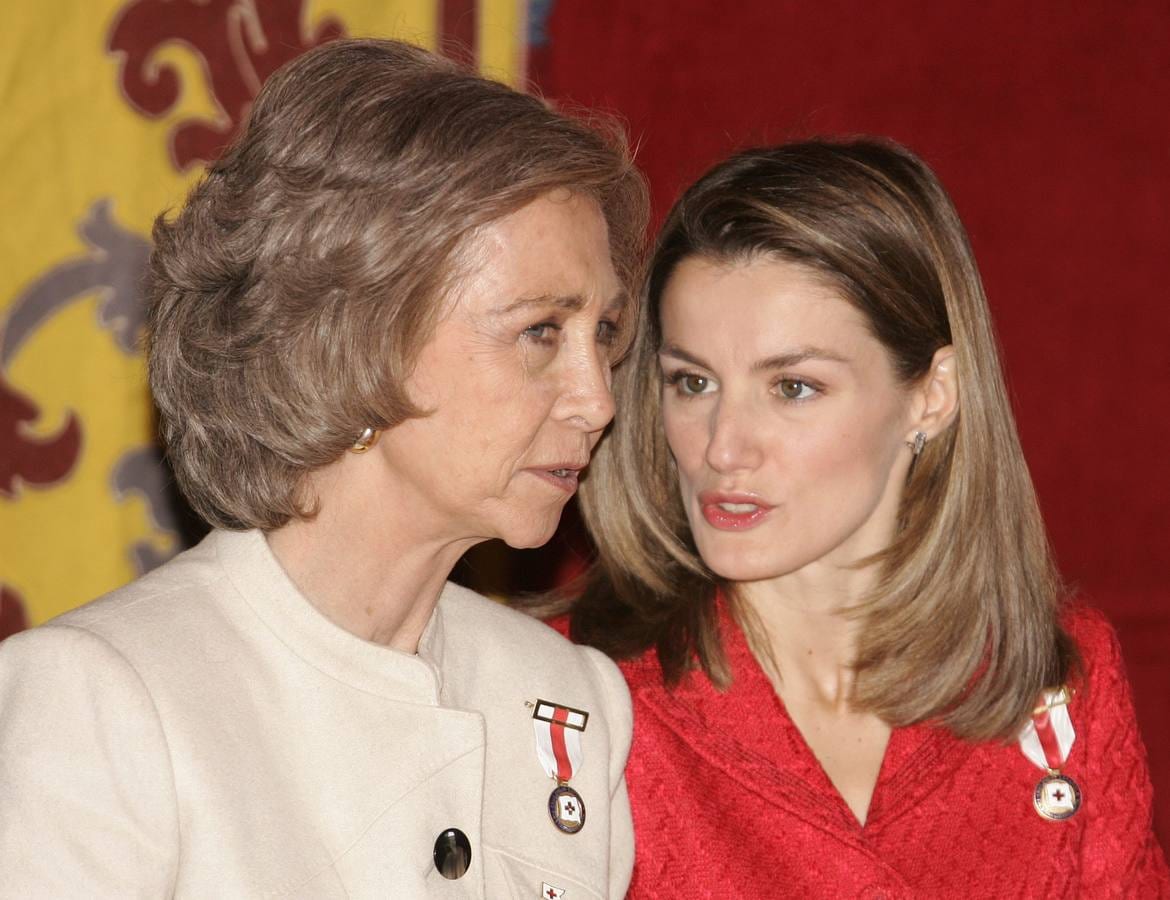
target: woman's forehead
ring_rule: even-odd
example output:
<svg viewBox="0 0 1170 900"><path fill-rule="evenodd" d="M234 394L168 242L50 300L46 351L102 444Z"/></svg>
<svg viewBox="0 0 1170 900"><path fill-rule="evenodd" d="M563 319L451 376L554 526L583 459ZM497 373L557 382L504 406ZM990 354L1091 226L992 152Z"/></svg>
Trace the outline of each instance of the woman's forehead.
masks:
<svg viewBox="0 0 1170 900"><path fill-rule="evenodd" d="M831 280L806 266L771 258L729 263L693 258L682 261L664 288L659 312L664 341L670 332L687 332L696 340L718 340L721 336L736 335L744 339L753 336L773 343L778 335L789 335L800 343L818 345L830 338L845 339L870 333L865 317Z"/></svg>

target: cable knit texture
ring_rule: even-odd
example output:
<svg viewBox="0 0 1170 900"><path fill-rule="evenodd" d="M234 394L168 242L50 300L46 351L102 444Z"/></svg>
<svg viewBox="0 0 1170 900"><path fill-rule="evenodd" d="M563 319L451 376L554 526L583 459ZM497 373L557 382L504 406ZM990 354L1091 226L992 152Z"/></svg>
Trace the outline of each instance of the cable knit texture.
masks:
<svg viewBox="0 0 1170 900"><path fill-rule="evenodd" d="M1026 759L1015 742L970 744L927 724L895 730L889 740L865 826L861 827L827 777L748 648L741 630L725 615L723 626L736 681L727 693L719 694L701 673L692 673L676 689L665 691L654 652L622 665L634 695L635 733L627 776L635 823L637 858L630 898L815 897L852 898L1089 897L1170 898L1170 875L1151 829L1152 788L1115 633L1101 614L1078 606L1065 621L1084 657L1085 675L1069 708L1077 738L1064 770L1082 789L1082 806L1075 816L1059 823L1042 819L1032 807L1032 793L1043 772Z"/></svg>

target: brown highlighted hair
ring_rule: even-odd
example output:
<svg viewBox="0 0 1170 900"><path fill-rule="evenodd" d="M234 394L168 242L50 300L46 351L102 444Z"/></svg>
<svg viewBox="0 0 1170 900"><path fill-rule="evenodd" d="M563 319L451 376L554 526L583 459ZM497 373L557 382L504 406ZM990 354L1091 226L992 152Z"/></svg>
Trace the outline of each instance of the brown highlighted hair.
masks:
<svg viewBox="0 0 1170 900"><path fill-rule="evenodd" d="M314 498L305 495L305 475L338 459L365 427L388 428L418 414L403 388L466 263L464 250L478 230L551 191L567 190L595 199L607 221L614 264L632 297L647 209L645 182L632 163L621 128L602 118L575 118L422 49L394 41L344 40L314 49L275 72L259 93L244 131L198 183L175 218L158 217L147 288L149 373L163 435L181 489L197 512L216 527L273 529L314 512Z"/></svg>
<svg viewBox="0 0 1170 900"><path fill-rule="evenodd" d="M571 635L622 659L654 648L668 684L696 663L717 686L731 680L716 623L715 592L722 588L751 639L752 619L698 556L691 539L660 414L659 311L664 289L679 262L693 256L724 264L771 257L805 266L827 278L862 313L905 384L926 376L936 349L954 345L959 376L959 414L946 431L927 445L905 485L894 543L869 564L880 567L877 589L852 614L861 619L853 703L896 726L935 719L969 740L1014 736L1043 689L1066 681L1076 654L1057 620L1060 589L1006 393L991 318L967 237L946 192L926 165L906 149L887 141L861 139L844 142L814 141L744 152L715 167L681 197L663 225L644 290L640 334L614 380L618 409L614 428L599 447L581 496L584 515L600 554L572 614Z"/></svg>

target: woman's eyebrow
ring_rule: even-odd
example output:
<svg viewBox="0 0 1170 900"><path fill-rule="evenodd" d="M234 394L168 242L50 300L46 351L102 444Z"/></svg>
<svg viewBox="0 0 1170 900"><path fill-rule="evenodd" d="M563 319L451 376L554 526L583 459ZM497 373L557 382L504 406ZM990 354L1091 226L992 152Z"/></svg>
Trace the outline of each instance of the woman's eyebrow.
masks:
<svg viewBox="0 0 1170 900"><path fill-rule="evenodd" d="M630 304L629 294L625 290L621 290L611 298L606 305L604 312L609 313L620 312L626 309Z"/></svg>
<svg viewBox="0 0 1170 900"><path fill-rule="evenodd" d="M582 309L588 304L586 298L579 294L561 295L544 294L535 296L519 298L510 303L490 310L492 316L503 316L526 308L550 306L574 312ZM621 291L608 301L605 306L605 312L611 312L623 309L628 305L628 296L625 291Z"/></svg>
<svg viewBox="0 0 1170 900"><path fill-rule="evenodd" d="M843 363L847 364L849 360L837 353L813 346L805 346L759 360L752 365L752 370L757 371L782 369L811 360L819 360Z"/></svg>
<svg viewBox="0 0 1170 900"><path fill-rule="evenodd" d="M837 353L813 346L805 346L771 356L753 363L751 367L752 371L762 371L786 368L810 360L821 360L844 363L849 362L846 358ZM659 351L659 355L672 357L706 369L712 368L706 361L674 344L667 344Z"/></svg>
<svg viewBox="0 0 1170 900"><path fill-rule="evenodd" d="M702 368L711 369L711 366L705 361L699 357L683 349L677 345L672 343L662 347L659 352L659 356L669 356Z"/></svg>
<svg viewBox="0 0 1170 900"><path fill-rule="evenodd" d="M581 309L585 304L585 299L579 295L557 295L546 294L536 296L519 298L508 304L492 309L491 314L496 316L509 314L521 309L542 306L552 306L573 311Z"/></svg>

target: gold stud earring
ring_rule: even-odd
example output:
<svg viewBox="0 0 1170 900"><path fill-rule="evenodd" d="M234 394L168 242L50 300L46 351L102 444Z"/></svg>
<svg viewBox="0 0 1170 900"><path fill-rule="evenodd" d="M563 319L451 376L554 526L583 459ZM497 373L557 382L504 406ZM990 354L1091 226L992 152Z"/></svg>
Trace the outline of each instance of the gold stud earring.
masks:
<svg viewBox="0 0 1170 900"><path fill-rule="evenodd" d="M376 444L381 432L371 426L366 426L362 431L355 442L350 448L350 452L357 454L364 453Z"/></svg>

